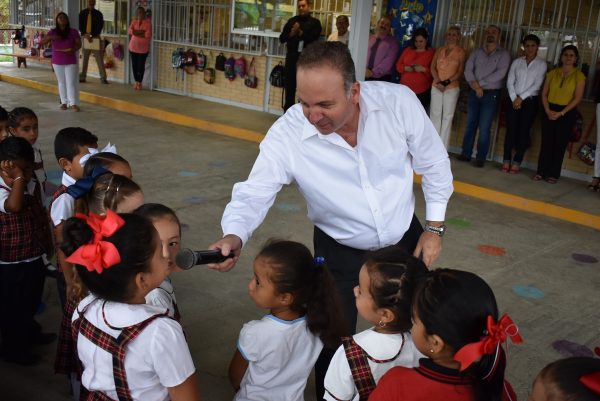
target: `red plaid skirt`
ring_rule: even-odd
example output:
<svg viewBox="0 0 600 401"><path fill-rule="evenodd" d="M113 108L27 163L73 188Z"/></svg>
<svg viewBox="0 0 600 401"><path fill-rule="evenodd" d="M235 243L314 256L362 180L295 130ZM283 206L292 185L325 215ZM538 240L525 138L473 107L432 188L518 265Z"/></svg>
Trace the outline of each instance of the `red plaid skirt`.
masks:
<svg viewBox="0 0 600 401"><path fill-rule="evenodd" d="M72 300L68 300L64 308L59 333L57 349L54 368L56 373L66 374L69 375L74 372L81 374L77 353L73 339L72 328L72 317L78 303Z"/></svg>

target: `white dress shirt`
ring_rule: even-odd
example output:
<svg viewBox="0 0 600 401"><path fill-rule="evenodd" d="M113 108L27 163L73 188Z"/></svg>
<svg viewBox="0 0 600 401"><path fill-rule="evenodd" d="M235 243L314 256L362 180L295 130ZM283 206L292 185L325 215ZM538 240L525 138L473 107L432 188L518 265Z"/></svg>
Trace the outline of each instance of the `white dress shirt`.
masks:
<svg viewBox="0 0 600 401"><path fill-rule="evenodd" d="M337 31L331 33L328 38L327 41L338 41L346 45L347 47L349 40L349 31L348 29L344 35L339 35L339 32Z"/></svg>
<svg viewBox="0 0 600 401"><path fill-rule="evenodd" d="M296 182L307 203L309 219L318 227L341 244L358 249L376 249L397 243L408 229L414 213L413 171L423 176L422 183L426 204L426 220L443 221L448 201L453 189L449 157L439 136L414 93L405 86L381 82L360 82L360 114L356 146L352 147L338 134L323 135L304 117L301 104L295 105L276 121L260 144L260 151L247 181L234 184L231 202L227 205L222 220L223 234L236 234L244 244L264 219L278 192L284 184Z"/></svg>
<svg viewBox="0 0 600 401"><path fill-rule="evenodd" d="M547 68L546 62L539 58L533 59L528 66L524 56L514 60L509 70L507 81L507 89L512 102L519 96L523 101L529 97L538 95L544 80Z"/></svg>

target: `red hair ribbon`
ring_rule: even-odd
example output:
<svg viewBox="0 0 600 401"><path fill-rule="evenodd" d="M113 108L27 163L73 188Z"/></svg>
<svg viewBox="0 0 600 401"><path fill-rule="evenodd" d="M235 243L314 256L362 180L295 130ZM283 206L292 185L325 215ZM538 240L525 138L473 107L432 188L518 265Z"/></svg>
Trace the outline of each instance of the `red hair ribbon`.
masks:
<svg viewBox="0 0 600 401"><path fill-rule="evenodd" d="M71 255L66 260L67 262L84 266L90 271L95 271L100 274L104 270L109 268L121 262L119 253L115 245L102 239L111 236L121 228L125 223L123 219L111 210L107 210L106 216L100 216L92 213L88 216L80 213L76 214L76 217L86 221L94 233L94 238L90 243L82 245Z"/></svg>
<svg viewBox="0 0 600 401"><path fill-rule="evenodd" d="M455 354L454 359L461 363L460 371L463 371L485 354L492 354L496 349L498 345L510 338L513 343L518 344L522 343L523 339L518 332L518 328L511 318L506 313L495 323L492 315L488 315L487 322L487 335L482 338L479 342L471 343L464 346Z"/></svg>
<svg viewBox="0 0 600 401"><path fill-rule="evenodd" d="M595 394L600 396L600 372L596 372L594 373L588 374L583 376L579 379L582 384L589 390Z"/></svg>

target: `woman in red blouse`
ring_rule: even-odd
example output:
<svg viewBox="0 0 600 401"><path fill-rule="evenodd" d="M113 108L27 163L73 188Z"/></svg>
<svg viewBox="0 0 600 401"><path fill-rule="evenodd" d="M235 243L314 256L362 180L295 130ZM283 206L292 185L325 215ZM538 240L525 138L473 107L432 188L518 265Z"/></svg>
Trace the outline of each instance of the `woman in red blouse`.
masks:
<svg viewBox="0 0 600 401"><path fill-rule="evenodd" d="M413 46L405 49L396 63L396 69L401 75L400 83L409 87L416 94L427 113L428 112L430 100L430 91L433 78L432 77L430 67L434 54L434 50L428 46L428 33L426 29L422 28L417 28L413 34Z"/></svg>

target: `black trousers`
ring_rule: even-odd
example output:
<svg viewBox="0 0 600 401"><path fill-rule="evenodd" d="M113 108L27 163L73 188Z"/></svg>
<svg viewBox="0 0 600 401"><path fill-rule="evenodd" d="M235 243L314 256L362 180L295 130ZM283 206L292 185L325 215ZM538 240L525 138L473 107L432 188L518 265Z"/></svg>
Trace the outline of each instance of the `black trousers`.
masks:
<svg viewBox="0 0 600 401"><path fill-rule="evenodd" d="M429 110L431 98L431 91L430 89L419 94L415 94L421 103L426 113L429 114Z"/></svg>
<svg viewBox="0 0 600 401"><path fill-rule="evenodd" d="M530 132L539 107L538 96L529 97L523 101L519 110L515 110L512 106L512 102L508 107L507 112L507 123L506 134L504 144L504 152L503 161L510 163L511 161L515 164L520 165L524 157L524 154L530 144ZM514 158L511 153L515 150Z"/></svg>
<svg viewBox="0 0 600 401"><path fill-rule="evenodd" d="M323 256L333 276L335 284L341 299L343 311L346 322L346 335L351 335L356 332L357 312L354 294L354 287L358 285L359 272L365 260L368 251L356 249L340 244L321 230L315 226L313 240L314 244L315 256ZM330 362L336 350L324 347L315 365L315 375L317 399L321 400L324 393L324 378ZM412 254L423 231L422 225L414 214L409 228L397 245L408 253Z"/></svg>
<svg viewBox="0 0 600 401"><path fill-rule="evenodd" d="M577 112L573 109L557 120L549 120L545 112L542 121L542 139L538 162L537 174L541 175L544 179L549 178L559 178L561 173L562 164L566 148L568 144L571 134L571 130L575 122ZM565 106L550 104L551 111L561 111Z"/></svg>
<svg viewBox="0 0 600 401"><path fill-rule="evenodd" d="M130 56L132 65L132 70L134 77L135 82L142 82L145 71L145 64L148 54L149 53L138 53L130 52Z"/></svg>
<svg viewBox="0 0 600 401"><path fill-rule="evenodd" d="M6 356L18 356L30 351L30 343L41 331L41 326L33 319L42 295L45 276L45 269L42 259L38 258L34 261L0 265L0 331L2 338L1 353Z"/></svg>
<svg viewBox="0 0 600 401"><path fill-rule="evenodd" d="M284 107L283 105L284 112L291 107L296 103L296 65L298 60L299 54L292 54L288 53L286 57L284 69L285 69L284 96Z"/></svg>

